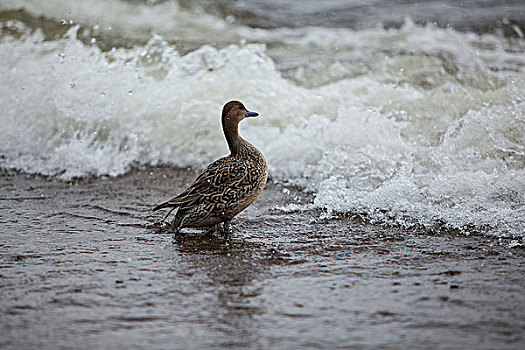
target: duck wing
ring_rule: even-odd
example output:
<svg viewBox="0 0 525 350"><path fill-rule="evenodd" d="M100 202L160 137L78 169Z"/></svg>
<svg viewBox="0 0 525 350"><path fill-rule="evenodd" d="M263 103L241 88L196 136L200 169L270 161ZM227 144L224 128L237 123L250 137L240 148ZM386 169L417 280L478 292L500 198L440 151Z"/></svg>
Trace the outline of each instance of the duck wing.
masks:
<svg viewBox="0 0 525 350"><path fill-rule="evenodd" d="M247 168L245 164L229 156L219 159L211 164L201 173L190 187L182 193L175 197L155 207L152 211L168 207L176 207L181 206L188 208L198 205L204 200L221 194L228 188L233 187L243 179L247 174Z"/></svg>

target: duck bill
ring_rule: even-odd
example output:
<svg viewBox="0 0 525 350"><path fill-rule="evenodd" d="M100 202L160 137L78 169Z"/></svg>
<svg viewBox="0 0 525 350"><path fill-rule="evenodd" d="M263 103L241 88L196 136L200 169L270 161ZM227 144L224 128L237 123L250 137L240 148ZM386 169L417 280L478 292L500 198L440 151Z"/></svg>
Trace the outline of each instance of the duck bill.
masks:
<svg viewBox="0 0 525 350"><path fill-rule="evenodd" d="M257 117L259 114L256 112L248 111L245 113L245 117Z"/></svg>

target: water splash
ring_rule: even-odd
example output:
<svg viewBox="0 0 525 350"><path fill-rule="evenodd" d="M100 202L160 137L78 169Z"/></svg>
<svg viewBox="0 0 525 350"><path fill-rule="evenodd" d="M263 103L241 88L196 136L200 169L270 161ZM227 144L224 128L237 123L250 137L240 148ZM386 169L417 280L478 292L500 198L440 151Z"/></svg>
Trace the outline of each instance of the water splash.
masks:
<svg viewBox="0 0 525 350"><path fill-rule="evenodd" d="M420 225L431 228L437 225L471 232L477 230L493 235L523 237L525 189L524 156L525 132L525 79L522 61L515 52L505 53L503 39L409 25L397 30L376 29L358 32L323 29L299 29L294 37L276 30L265 32L266 40L258 31L243 29L237 35L258 35L274 47L269 49L263 44L229 45L220 49L206 44L185 56L159 36L155 36L145 45L130 49L115 49L104 52L95 45L85 44L76 38L78 27L73 27L64 38L46 42L38 31L18 39L3 38L0 44L1 74L0 103L8 107L0 117L3 126L0 141L2 167L58 176L65 180L80 176L122 175L134 164L164 164L199 167L227 152L219 124L220 109L225 101L239 99L262 116L241 125L241 133L265 152L274 178L301 185L317 194L312 207L341 212L362 213L374 220L407 226ZM312 72L291 80L270 55L280 53L275 41L294 47L299 53L325 46L335 46L356 59L331 67L341 73L318 83L319 72ZM336 45L325 38L339 32ZM321 32L325 40L312 41ZM385 56L385 46L393 50ZM294 68L296 74L303 63Z"/></svg>

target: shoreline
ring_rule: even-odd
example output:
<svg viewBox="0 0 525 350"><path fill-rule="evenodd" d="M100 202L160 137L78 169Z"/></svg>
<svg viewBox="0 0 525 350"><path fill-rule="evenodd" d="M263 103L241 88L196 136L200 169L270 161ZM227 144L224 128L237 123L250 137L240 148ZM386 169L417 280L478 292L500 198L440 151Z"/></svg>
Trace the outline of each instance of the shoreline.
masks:
<svg viewBox="0 0 525 350"><path fill-rule="evenodd" d="M8 172L0 176L0 188L14 200L2 200L0 282L3 296L0 309L5 316L0 323L3 348L53 348L57 346L86 348L95 345L106 348L246 348L290 347L325 348L343 347L358 348L456 348L461 347L519 349L524 339L525 251L521 246L509 248L509 240L451 233L435 234L356 222L349 218L320 219L311 212L286 213L272 208L289 200L309 200L308 196L272 183L268 184L260 198L234 220L232 236L192 234L179 235L157 234L151 229L164 214L151 213L149 205L175 194L193 180L195 171L163 167L136 170L117 178L83 180L69 183L39 176ZM187 337L188 331L197 337Z"/></svg>
<svg viewBox="0 0 525 350"><path fill-rule="evenodd" d="M303 188L296 185L287 185L280 181L274 181L269 175L268 182L263 192L271 192L273 202L283 199L282 203L271 204L265 201L264 210L277 212L283 215L302 213L315 215L320 221L343 221L350 224L369 225L388 230L399 230L409 232L419 232L425 235L448 235L462 237L477 237L494 239L494 243L504 241L509 243L513 247L520 247L525 249L525 245L521 243L513 244L515 240L519 241L522 237L510 236L495 236L484 233L480 228L469 227L467 232L456 228L448 228L442 223L436 223L434 228L427 228L420 224L414 224L406 228L400 225L382 222L374 222L363 212L341 212L334 210L329 217L324 217L325 210L320 208L311 209L283 210L274 207L284 207L290 204L296 204L301 207L313 202L315 196L314 192L305 192ZM54 182L77 186L85 185L101 181L125 181L130 177L139 177L147 173L153 174L159 172L164 179L170 173L180 178L179 183L169 183L176 185L171 189L167 189L166 196L158 198L158 202L165 200L187 188L203 169L183 168L166 165L153 166L147 165L132 166L126 173L116 176L107 175L98 177L94 175L83 177L78 177L68 180L61 180L52 175L44 175L36 173L27 173L21 170L13 169L0 169L0 176L17 177L32 177L36 181ZM23 200L26 198L18 198L0 197L0 201L12 201ZM160 211L146 217L149 219L156 216L163 217L162 212ZM41 200L45 198L32 197L28 200ZM153 207L157 204L153 201L149 206ZM168 181L161 185L164 189ZM276 190L282 194L277 196ZM260 202L260 197L255 203ZM170 216L174 215L174 211ZM146 203L143 204L148 207Z"/></svg>

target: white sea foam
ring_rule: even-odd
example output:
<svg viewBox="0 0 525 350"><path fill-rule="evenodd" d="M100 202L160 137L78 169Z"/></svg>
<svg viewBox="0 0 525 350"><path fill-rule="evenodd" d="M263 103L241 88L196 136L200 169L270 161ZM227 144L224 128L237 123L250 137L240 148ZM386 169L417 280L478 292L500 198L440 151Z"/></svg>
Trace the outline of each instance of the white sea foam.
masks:
<svg viewBox="0 0 525 350"><path fill-rule="evenodd" d="M409 25L397 30L376 29L358 32L323 29L298 29L293 37L288 30L258 31L240 28L236 36L273 43L271 50L263 44L231 45L218 49L207 44L184 56L157 35L146 45L129 50L118 49L103 53L97 46L84 44L76 38L76 26L61 40L44 41L38 32L21 39L4 38L0 45L0 104L5 108L1 115L0 146L2 167L56 176L66 180L78 176L122 175L134 164L165 164L199 167L228 152L220 129L219 114L224 102L237 98L262 116L242 123L240 132L264 151L273 177L301 185L316 192L315 202L309 206L333 211L365 214L373 220L410 226L418 223L430 228L438 225L470 231L477 230L499 236L511 235L523 240L525 221L525 79L523 58L517 53L523 46L522 42L515 43L514 50L507 50L509 44L505 39ZM336 45L344 60L328 61L326 73L334 75L319 84L309 84L321 76L315 72L292 81L284 77L270 54L281 55L284 47L302 54L323 46L333 49ZM332 47L328 38L338 38Z"/></svg>
<svg viewBox="0 0 525 350"><path fill-rule="evenodd" d="M207 39L221 41L228 29L226 22L202 11L194 12L181 9L177 1L149 1L144 3L133 1L109 0L3 0L0 4L0 10L23 10L36 17L41 16L58 21L63 21L82 25L87 28L96 28L96 31L114 33L135 40L148 40L154 32L164 36L181 40L194 37L194 33L205 33Z"/></svg>

